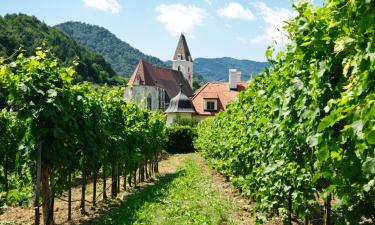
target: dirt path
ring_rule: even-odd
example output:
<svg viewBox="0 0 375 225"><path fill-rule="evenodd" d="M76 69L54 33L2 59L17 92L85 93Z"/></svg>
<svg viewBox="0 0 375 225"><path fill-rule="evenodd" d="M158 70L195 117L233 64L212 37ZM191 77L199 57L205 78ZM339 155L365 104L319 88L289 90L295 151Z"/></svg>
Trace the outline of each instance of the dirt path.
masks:
<svg viewBox="0 0 375 225"><path fill-rule="evenodd" d="M197 153L184 155L185 154L170 155L160 162L159 169L161 179L166 176L175 174L180 169L184 167L184 162L187 157L193 157L193 159L199 166L200 171L205 178L209 179L209 188L213 190L217 190L223 197L233 204L233 208L228 213L231 223L223 222L220 224L232 224L247 225L254 224L255 221L250 212L253 206L248 199L243 197L230 183L226 181L224 177L209 168L204 159ZM55 220L56 224L92 224L98 218L117 208L130 196L140 192L150 186L154 186L158 182L158 178L152 178L147 182L120 194L117 199L104 202L100 197L96 209L88 202L86 207L87 211L87 215L81 215L79 211L79 201L73 202L72 209L72 221L67 222L67 202L56 198L55 215ZM0 225L7 224L33 224L33 209L30 207L10 207L3 212L0 216ZM77 188L73 188L72 199L76 200L80 199L81 190L78 186ZM87 190L87 200L91 201L92 197L92 184L89 184ZM102 187L98 184L98 193L102 193ZM267 224L282 224L277 221ZM106 184L110 184L110 179L108 179ZM107 195L110 196L109 189ZM67 199L63 195L62 199ZM101 184L102 180L98 182Z"/></svg>

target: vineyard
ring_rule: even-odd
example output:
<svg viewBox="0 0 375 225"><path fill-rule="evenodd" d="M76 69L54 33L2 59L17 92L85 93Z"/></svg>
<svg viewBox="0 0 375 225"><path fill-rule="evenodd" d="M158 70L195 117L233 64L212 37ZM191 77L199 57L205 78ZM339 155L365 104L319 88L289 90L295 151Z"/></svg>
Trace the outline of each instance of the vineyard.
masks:
<svg viewBox="0 0 375 225"><path fill-rule="evenodd" d="M375 220L375 26L375 1L368 0L364 1L328 0L323 7L314 7L306 1L295 4L298 15L285 26L290 41L285 49L274 56L273 49L269 48L266 54L272 66L263 73L250 81L248 89L224 112L213 118L207 119L198 125L198 138L195 142L195 146L200 149L213 166L228 177L242 192L256 202L257 221L261 222L275 215L281 215L286 224L297 222L308 224L373 224Z"/></svg>
<svg viewBox="0 0 375 225"><path fill-rule="evenodd" d="M164 114L143 109L123 99L123 88L94 86L88 83L77 83L75 70L79 62L71 62L72 67L66 67L48 50L38 48L34 56L26 57L21 50L9 58L0 60L0 204L0 215L5 207L34 205L34 224L53 225L56 199L67 201L66 221L72 220L72 192L79 193L79 209L82 216L86 213L88 204L93 207L101 207L100 200L116 199L122 190L127 190L154 176L155 183L128 197L130 204L123 204L99 218L96 224L220 224L229 224L238 213L231 199L222 194L213 180L216 175L206 165L198 153L173 155L167 162L175 164L172 172L156 179L163 147L172 153L189 152L192 138L195 148L202 154L209 164L223 175L246 197L245 204L256 218L247 215L244 224L255 223L259 224L280 219L286 224L375 224L375 0L326 0L324 6L314 6L308 1L299 1L293 5L298 15L287 22L285 28L289 41L278 54L272 46L267 49L266 56L271 66L250 81L246 90L225 111L198 123L197 128L186 126L167 128ZM183 140L188 149L174 149ZM87 199L88 188L92 188Z"/></svg>
<svg viewBox="0 0 375 225"><path fill-rule="evenodd" d="M115 198L120 190L120 177L123 177L123 189L144 180L158 171L158 156L166 138L165 131L165 120L163 115L143 110L132 104L126 102L122 97L122 89L115 89L108 91L93 88L86 84L74 84L74 78L75 72L73 67L67 68L60 66L58 60L48 51L37 50L36 56L24 57L22 53L12 62L1 62L0 73L1 100L0 127L0 147L1 172L2 183L0 193L4 193L0 198L1 204L28 205L29 198L34 197L35 219L34 224L54 224L54 206L55 198L61 197L64 192L68 192L68 206L67 218L71 219L71 188L79 179L82 189L80 204L80 210L83 215L86 209L86 187L89 179L93 181L93 190L92 205L95 206L98 198L97 191L97 182L100 175L103 179L102 190L111 189L111 197ZM106 176L111 176L111 183L107 183ZM105 190L100 198L107 199ZM41 210L43 215L43 221L39 221Z"/></svg>

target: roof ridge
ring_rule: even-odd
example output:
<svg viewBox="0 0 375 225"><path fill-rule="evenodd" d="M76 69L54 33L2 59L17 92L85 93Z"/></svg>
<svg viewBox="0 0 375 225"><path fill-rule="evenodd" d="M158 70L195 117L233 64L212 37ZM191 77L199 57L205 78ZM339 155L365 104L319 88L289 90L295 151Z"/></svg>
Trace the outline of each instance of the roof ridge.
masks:
<svg viewBox="0 0 375 225"><path fill-rule="evenodd" d="M196 93L193 93L193 97L190 99L193 100L197 97L195 96L198 96L202 91L202 89L203 91L210 82L208 82L205 84L196 91Z"/></svg>

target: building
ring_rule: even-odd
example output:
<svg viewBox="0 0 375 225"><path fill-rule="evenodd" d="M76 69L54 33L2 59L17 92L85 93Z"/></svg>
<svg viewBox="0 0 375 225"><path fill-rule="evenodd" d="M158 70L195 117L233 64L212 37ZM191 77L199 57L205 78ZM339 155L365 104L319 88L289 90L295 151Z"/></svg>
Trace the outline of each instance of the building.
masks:
<svg viewBox="0 0 375 225"><path fill-rule="evenodd" d="M235 100L238 94L246 89L247 83L241 81L241 72L235 69L231 69L229 72L229 82L209 82L196 91L191 98L192 103L196 113L193 119L200 120L216 115L218 112L226 110L227 105Z"/></svg>
<svg viewBox="0 0 375 225"><path fill-rule="evenodd" d="M171 69L162 67L155 66L141 59L138 64L129 80L127 88L124 93L124 98L133 101L139 105L152 110L156 110L165 111L168 107L172 98L176 97L181 91L185 96L190 97L193 93L192 89L193 73L193 61L184 35L181 34L173 59L173 64Z"/></svg>
<svg viewBox="0 0 375 225"><path fill-rule="evenodd" d="M141 59L138 64L129 80L128 85L124 93L124 98L134 102L142 107L147 108L154 111L159 110L167 114L167 124L169 125L178 119L188 119L201 120L226 109L227 104L234 101L239 92L243 91L246 87L246 83L241 81L241 72L234 69L229 70L229 82L208 82L194 93L192 92L193 79L193 60L188 47L185 36L181 33L172 62L172 68L167 68L155 66Z"/></svg>

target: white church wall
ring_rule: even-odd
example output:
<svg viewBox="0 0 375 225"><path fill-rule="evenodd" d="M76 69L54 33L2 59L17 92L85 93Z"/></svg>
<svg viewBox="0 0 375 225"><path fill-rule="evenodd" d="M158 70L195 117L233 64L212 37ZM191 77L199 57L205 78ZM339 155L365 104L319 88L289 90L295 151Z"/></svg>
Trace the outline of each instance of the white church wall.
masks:
<svg viewBox="0 0 375 225"><path fill-rule="evenodd" d="M124 98L128 100L128 101L132 101L142 108L146 108L147 106L147 97L151 95L151 110L155 111L159 109L159 103L160 105L159 98L160 88L155 86L136 85L136 86L126 88L124 92Z"/></svg>

